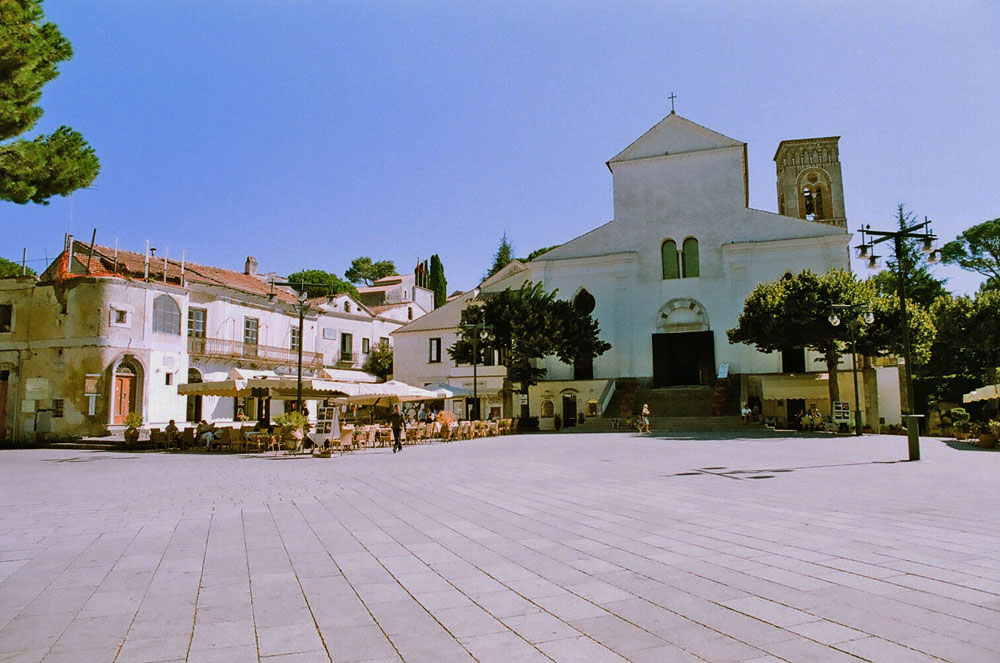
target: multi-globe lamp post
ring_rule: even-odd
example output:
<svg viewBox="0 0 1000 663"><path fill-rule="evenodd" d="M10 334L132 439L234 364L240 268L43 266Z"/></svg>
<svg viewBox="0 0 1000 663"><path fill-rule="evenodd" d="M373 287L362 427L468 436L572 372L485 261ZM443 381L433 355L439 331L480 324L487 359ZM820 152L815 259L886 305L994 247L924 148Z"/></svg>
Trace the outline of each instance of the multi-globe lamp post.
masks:
<svg viewBox="0 0 1000 663"><path fill-rule="evenodd" d="M908 269L904 240L915 239L922 242L922 251L928 256L927 262L931 263L940 262L940 252L934 248L934 241L938 238L930 231L930 221L925 217L924 221L908 225L903 224L898 230L892 231L873 230L869 224L860 228L861 242L857 247L859 257L867 259L867 268L878 269L878 261L881 256L874 254L874 246L892 240L897 274L897 293L900 307L901 325L901 333L903 348L908 414L905 418L909 444L909 461L920 460L919 439L919 420L922 415L916 415L915 401L912 382L911 355L908 320L906 304L906 281Z"/></svg>
<svg viewBox="0 0 1000 663"><path fill-rule="evenodd" d="M481 342L487 342L492 343L495 339L492 329L485 321L485 319L481 319L479 322L462 324L460 328L471 337L471 342L473 349L473 419L477 420L481 419L480 412L480 406L478 396L478 381L477 370L479 355L479 346Z"/></svg>
<svg viewBox="0 0 1000 663"><path fill-rule="evenodd" d="M850 333L852 360L852 368L854 388L855 414L855 433L858 437L862 434L863 421L860 406L857 366L857 351L856 346L857 328L861 321L870 324L874 322L874 315L871 311L869 305L863 304L835 304L831 306L831 312L827 320L832 326L837 327L843 322ZM844 318L840 318L842 314L846 314Z"/></svg>

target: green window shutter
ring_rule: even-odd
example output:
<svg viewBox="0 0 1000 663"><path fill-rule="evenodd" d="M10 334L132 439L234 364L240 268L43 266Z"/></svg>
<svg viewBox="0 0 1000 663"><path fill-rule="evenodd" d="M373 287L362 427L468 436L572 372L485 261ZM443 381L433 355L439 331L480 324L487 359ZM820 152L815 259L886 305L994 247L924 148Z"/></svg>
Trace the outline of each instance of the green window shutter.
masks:
<svg viewBox="0 0 1000 663"><path fill-rule="evenodd" d="M665 240L661 246L662 276L663 280L670 279L675 279L680 277L676 242L672 240Z"/></svg>
<svg viewBox="0 0 1000 663"><path fill-rule="evenodd" d="M683 255L684 277L696 277L700 276L700 267L698 241L694 238L687 238L683 244Z"/></svg>

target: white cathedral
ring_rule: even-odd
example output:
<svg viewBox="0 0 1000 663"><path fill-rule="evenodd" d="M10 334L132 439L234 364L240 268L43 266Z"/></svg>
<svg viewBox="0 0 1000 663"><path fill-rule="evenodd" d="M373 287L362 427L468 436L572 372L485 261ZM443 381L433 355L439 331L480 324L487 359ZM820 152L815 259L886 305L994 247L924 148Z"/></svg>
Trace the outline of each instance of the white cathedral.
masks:
<svg viewBox="0 0 1000 663"><path fill-rule="evenodd" d="M642 388L642 399L655 401L660 414L708 415L713 383L727 375L734 401L759 405L766 416L779 418L816 405L823 414L831 414L825 369L812 352L761 353L746 345L730 345L725 330L735 327L746 297L758 284L809 268L819 274L834 268L849 268L849 245L837 137L782 141L776 153L779 214L748 207L747 145L672 113L607 162L613 181L614 219L526 263L514 262L470 292L394 332L394 378L415 384L444 383L472 392L472 367L452 363L445 349L455 342L461 309L473 303L478 292L517 287L526 280L537 281L591 311L611 349L591 363L568 365L551 356L545 360L547 378L531 388L527 402L503 407L500 389L505 369L497 365L477 366L475 390L484 416L540 416L542 429L551 428L556 413L567 424L583 416L620 416L611 406L624 377ZM895 368L868 366L863 379L865 421L899 422L899 380ZM840 377L843 399L854 392L849 372ZM469 402L453 403L460 416L469 414Z"/></svg>

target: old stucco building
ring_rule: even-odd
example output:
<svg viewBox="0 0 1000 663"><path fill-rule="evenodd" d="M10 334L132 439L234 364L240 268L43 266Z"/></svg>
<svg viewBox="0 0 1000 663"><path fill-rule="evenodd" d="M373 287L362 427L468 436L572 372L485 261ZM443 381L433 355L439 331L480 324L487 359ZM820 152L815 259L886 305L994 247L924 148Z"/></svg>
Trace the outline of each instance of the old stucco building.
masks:
<svg viewBox="0 0 1000 663"><path fill-rule="evenodd" d="M0 310L9 313L8 325L0 328L0 439L29 439L36 436L98 435L121 428L128 412L139 412L146 426L158 426L170 421L232 421L240 410L250 419L281 413L281 402L265 413L265 402L214 396L183 396L176 393L179 383L223 380L235 370L293 373L300 343L295 293L258 276L256 259L248 258L243 272L193 264L99 246L92 247L68 238L65 250L41 276L0 279ZM387 315L377 314L347 294L309 300L301 336L305 372L345 381L374 381L361 367L376 343L390 343L391 334L409 315L422 316L424 294L399 311L390 306Z"/></svg>

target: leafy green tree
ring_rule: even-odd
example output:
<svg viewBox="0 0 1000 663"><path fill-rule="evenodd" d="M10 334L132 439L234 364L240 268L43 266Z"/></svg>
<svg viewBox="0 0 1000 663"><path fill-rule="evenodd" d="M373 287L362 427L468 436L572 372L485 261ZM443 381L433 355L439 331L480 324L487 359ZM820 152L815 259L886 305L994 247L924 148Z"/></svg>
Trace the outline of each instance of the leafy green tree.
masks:
<svg viewBox="0 0 1000 663"><path fill-rule="evenodd" d="M73 49L53 23L45 22L40 0L0 1L0 141L10 141L0 144L0 199L20 204L31 202L44 205L52 195L66 195L77 189L88 186L96 179L100 166L94 151L79 133L62 125L50 135L41 135L33 139L13 139L31 130L44 111L37 105L44 85L58 76L58 64L71 58Z"/></svg>
<svg viewBox="0 0 1000 663"><path fill-rule="evenodd" d="M21 265L9 260L0 257L0 278L4 277L21 276L23 271ZM34 275L37 273L29 267L26 271L27 275Z"/></svg>
<svg viewBox="0 0 1000 663"><path fill-rule="evenodd" d="M385 381L392 375L393 369L393 348L387 342L380 342L373 347L363 365L363 370L369 373L377 376L380 380Z"/></svg>
<svg viewBox="0 0 1000 663"><path fill-rule="evenodd" d="M917 240L913 239L903 239L901 245L903 250L901 256L894 256L885 262L889 268L876 274L869 279L880 294L887 296L895 296L898 289L898 269L901 263L907 276L905 287L907 300L915 302L928 309L938 297L946 295L945 281L934 276ZM914 213L906 211L901 203L897 209L897 223L900 229L912 224L916 221ZM891 246L888 242L881 245L891 252Z"/></svg>
<svg viewBox="0 0 1000 663"><path fill-rule="evenodd" d="M520 382L523 393L545 375L546 370L534 364L548 355L557 355L563 362L570 363L579 358L593 358L606 352L611 346L599 338L599 325L589 314L580 312L568 302L556 300L557 291L546 292L541 283L527 282L517 289L508 288L499 292L481 294L482 304L468 307L462 311L460 324L462 331L458 340L448 351L455 362L471 364L473 360L473 343L474 325L484 320L496 340L480 343L478 362L482 362L484 352L496 350L507 370L507 382Z"/></svg>
<svg viewBox="0 0 1000 663"><path fill-rule="evenodd" d="M397 270L392 260L373 261L370 257L364 256L353 260L350 267L345 272L345 276L347 280L355 284L362 283L369 286L379 279L396 274Z"/></svg>
<svg viewBox="0 0 1000 663"><path fill-rule="evenodd" d="M443 265L438 255L431 255L428 285L434 293L434 307L437 308L443 305L447 300L447 282L445 277Z"/></svg>
<svg viewBox="0 0 1000 663"><path fill-rule="evenodd" d="M1000 290L1000 217L971 227L964 231L954 240L944 245L941 250L942 259L944 263L958 265L964 269L976 272L987 277L982 289Z"/></svg>
<svg viewBox="0 0 1000 663"><path fill-rule="evenodd" d="M935 376L961 376L966 378L966 383L988 383L997 384L1000 378L1000 290L979 291L974 296L946 297L937 301L931 311L937 327L937 335L932 347L930 368Z"/></svg>
<svg viewBox="0 0 1000 663"><path fill-rule="evenodd" d="M902 355L901 316L897 298L889 295L880 295L870 281L859 281L853 273L838 269L818 276L808 269L793 277L759 285L747 298L737 328L727 331L730 343L746 343L765 353L796 348L807 348L823 354L830 380L829 393L831 402L840 400L837 367L841 354L850 351L851 327L855 330L858 353L870 356L893 354ZM912 359L916 365L928 361L935 332L935 327L928 312L917 304L906 307ZM863 311L839 312L842 322L839 326L830 325L829 316L834 304L867 305L875 317L872 323L863 322Z"/></svg>
<svg viewBox="0 0 1000 663"><path fill-rule="evenodd" d="M904 355L901 330L902 319L898 296L879 294L870 304L874 318L873 323L862 323L858 328L857 348L859 353L867 356ZM930 360L932 347L937 331L933 318L929 310L912 301L907 304L907 318L911 360L915 368L924 365Z"/></svg>
<svg viewBox="0 0 1000 663"><path fill-rule="evenodd" d="M837 369L842 350L850 338L849 325L832 326L828 319L833 304L871 304L875 298L874 289L867 283L858 281L852 273L838 269L821 275L805 270L797 275L772 282L759 284L747 298L736 328L727 331L729 342L752 345L762 352L768 353L796 348L807 348L823 354L829 376L829 395L831 402L840 401Z"/></svg>
<svg viewBox="0 0 1000 663"><path fill-rule="evenodd" d="M341 279L332 273L316 269L303 269L288 276L288 283L303 284L293 286L298 292L304 289L309 298L346 293L356 298L360 295L353 284Z"/></svg>
<svg viewBox="0 0 1000 663"><path fill-rule="evenodd" d="M492 276L502 269L513 260L512 248L507 235L505 231L494 257L494 261L492 266L488 271L484 279Z"/></svg>

